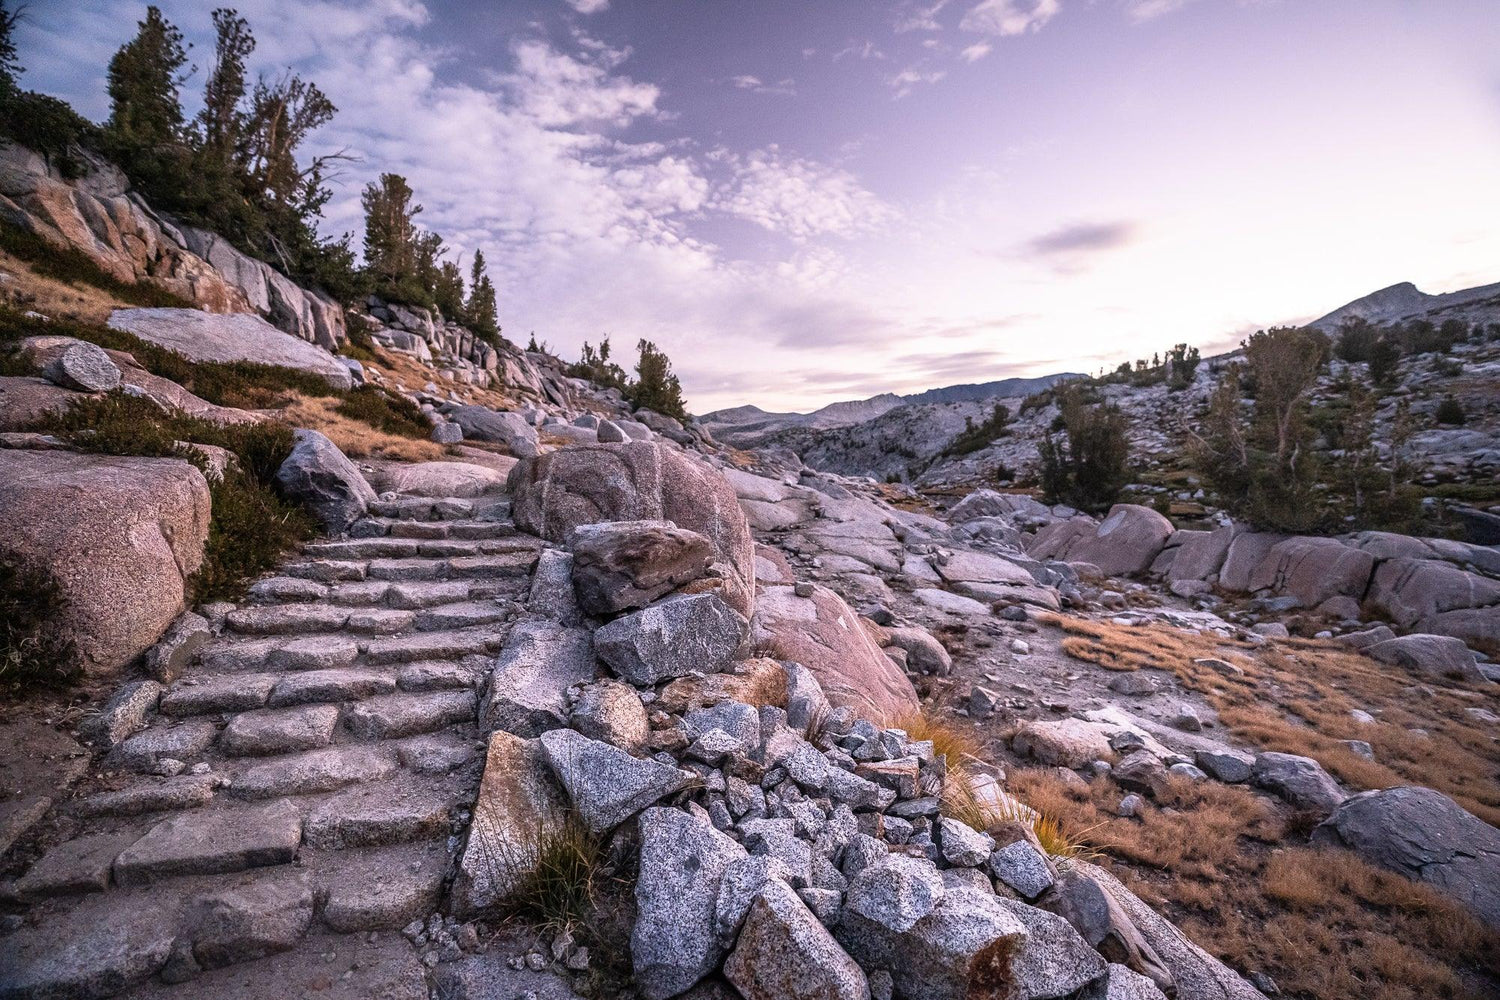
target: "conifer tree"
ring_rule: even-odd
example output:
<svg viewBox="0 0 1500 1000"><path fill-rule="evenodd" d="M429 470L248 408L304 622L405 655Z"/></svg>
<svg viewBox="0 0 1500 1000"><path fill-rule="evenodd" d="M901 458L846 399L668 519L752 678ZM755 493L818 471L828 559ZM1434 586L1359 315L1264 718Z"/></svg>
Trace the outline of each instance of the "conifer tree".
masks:
<svg viewBox="0 0 1500 1000"><path fill-rule="evenodd" d="M687 415L678 378L673 374L670 361L664 352L660 351L653 342L643 339L638 342L639 358L636 368L637 379L628 389L627 398L635 409L645 408L680 420L685 419Z"/></svg>
<svg viewBox="0 0 1500 1000"><path fill-rule="evenodd" d="M379 182L367 185L361 199L366 215L364 250L366 267L375 280L377 292L400 298L400 289L415 275L417 231L412 219L422 211L422 206L413 203L414 193L403 176L391 173L382 174Z"/></svg>
<svg viewBox="0 0 1500 1000"><path fill-rule="evenodd" d="M184 120L178 91L185 78L181 73L188 60L181 31L165 19L157 7L149 6L145 20L138 23L138 35L115 53L108 66L107 87L113 105L107 128L116 142L147 149L174 143L179 139Z"/></svg>
<svg viewBox="0 0 1500 1000"><path fill-rule="evenodd" d="M465 308L468 325L477 335L493 342L500 337L495 289L487 273L483 251L476 250L471 268L469 298Z"/></svg>
<svg viewBox="0 0 1500 1000"><path fill-rule="evenodd" d="M214 63L205 87L204 105L197 118L204 165L227 174L233 170L243 139L247 119L240 105L246 94L246 60L257 45L247 21L233 9L223 8L214 11L212 16L217 34Z"/></svg>

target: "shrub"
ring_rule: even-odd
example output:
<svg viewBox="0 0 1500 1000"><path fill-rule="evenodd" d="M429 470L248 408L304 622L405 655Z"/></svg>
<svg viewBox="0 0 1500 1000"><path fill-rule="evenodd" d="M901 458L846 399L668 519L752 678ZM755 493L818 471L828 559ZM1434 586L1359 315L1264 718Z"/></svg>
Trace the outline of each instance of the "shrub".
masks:
<svg viewBox="0 0 1500 1000"><path fill-rule="evenodd" d="M241 591L244 581L274 566L283 554L314 535L315 529L309 514L301 507L281 499L273 490L244 469L229 468L220 480L211 480L212 517L202 567L189 583L190 601L194 603L233 598Z"/></svg>
<svg viewBox="0 0 1500 1000"><path fill-rule="evenodd" d="M0 249L24 261L39 275L74 285L87 285L101 290L124 302L139 306L191 308L191 304L153 284L124 282L101 269L89 256L71 247L59 247L9 222L0 221Z"/></svg>
<svg viewBox="0 0 1500 1000"><path fill-rule="evenodd" d="M1388 387L1394 383L1402 353L1400 346L1394 338L1388 335L1383 335L1372 346L1368 360L1370 378L1377 386Z"/></svg>
<svg viewBox="0 0 1500 1000"><path fill-rule="evenodd" d="M1060 396L1061 411L1053 429L1045 433L1039 447L1042 487L1048 502L1070 504L1084 510L1102 510L1114 502L1127 479L1129 451L1125 414L1110 404L1086 405L1081 395L1070 386Z"/></svg>
<svg viewBox="0 0 1500 1000"><path fill-rule="evenodd" d="M432 426L418 406L406 397L391 394L375 386L367 385L358 387L344 397L335 411L344 416L361 421L381 431L404 437L425 440L430 437Z"/></svg>
<svg viewBox="0 0 1500 1000"><path fill-rule="evenodd" d="M62 687L76 678L78 669L73 642L50 626L64 601L60 589L50 574L27 564L16 553L0 550L0 695L11 696L27 693L37 689Z"/></svg>
<svg viewBox="0 0 1500 1000"><path fill-rule="evenodd" d="M198 602L235 596L246 579L274 566L283 553L314 534L313 521L301 507L282 500L274 490L275 473L293 449L292 429L275 422L226 426L177 413L167 413L146 399L119 392L79 400L62 413L45 417L38 427L64 438L80 449L103 454L177 458L189 461L208 474L207 459L189 443L225 448L235 456L238 465L226 469L222 478L210 476L211 520L202 566L189 584L190 601Z"/></svg>
<svg viewBox="0 0 1500 1000"><path fill-rule="evenodd" d="M947 443L943 453L952 456L969 454L986 447L1006 434L1011 415L1008 407L998 403L993 406L992 414L982 422L976 425L971 417L966 418L966 428Z"/></svg>
<svg viewBox="0 0 1500 1000"><path fill-rule="evenodd" d="M1463 406L1452 394L1445 396L1436 409L1435 414L1436 422L1442 425L1461 426L1466 423L1466 415Z"/></svg>
<svg viewBox="0 0 1500 1000"><path fill-rule="evenodd" d="M1381 335L1380 329L1363 318L1351 317L1342 324L1335 344L1335 354L1342 360L1349 363L1368 362Z"/></svg>
<svg viewBox="0 0 1500 1000"><path fill-rule="evenodd" d="M1169 388L1173 391L1181 391L1192 385L1202 356L1198 348L1189 347L1185 342L1176 345L1168 352L1167 363L1170 369L1170 379Z"/></svg>
<svg viewBox="0 0 1500 1000"><path fill-rule="evenodd" d="M29 91L22 91L13 85L0 88L0 134L22 146L40 153L62 177L70 179L81 177L88 167L78 151L82 147L92 147L98 143L98 128L77 113L66 103L51 96Z"/></svg>

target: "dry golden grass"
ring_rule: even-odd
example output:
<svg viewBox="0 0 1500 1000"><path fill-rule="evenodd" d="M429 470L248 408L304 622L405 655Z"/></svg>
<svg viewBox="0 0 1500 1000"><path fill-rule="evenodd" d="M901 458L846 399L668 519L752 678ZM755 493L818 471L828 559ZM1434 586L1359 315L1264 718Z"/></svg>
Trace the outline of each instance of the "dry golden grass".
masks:
<svg viewBox="0 0 1500 1000"><path fill-rule="evenodd" d="M114 309L129 307L127 303L98 288L84 284L73 285L35 273L29 264L9 253L0 250L0 268L15 279L6 286L6 296L20 308L34 310L48 316L59 317L97 323L104 323Z"/></svg>
<svg viewBox="0 0 1500 1000"><path fill-rule="evenodd" d="M1460 682L1416 676L1326 641L1290 639L1257 647L1213 635L1189 633L1167 627L1128 627L1064 616L1049 616L1046 621L1066 631L1062 649L1073 657L1111 669L1157 668L1173 671L1183 686L1204 696L1237 738L1266 749L1314 757L1345 783L1364 790L1418 783L1441 791L1487 822L1500 824L1500 746L1481 724L1471 724L1464 710L1483 697ZM1375 751L1373 762L1355 753L1343 741L1367 741ZM1194 661L1218 658L1243 670L1239 676ZM1357 722L1350 713L1359 708L1377 716L1375 724Z"/></svg>
<svg viewBox="0 0 1500 1000"><path fill-rule="evenodd" d="M904 730L912 741L932 741L935 755L946 755L950 770L964 767L966 763L983 760L980 747L973 735L940 718L932 711L922 709L901 715L886 725Z"/></svg>
<svg viewBox="0 0 1500 1000"><path fill-rule="evenodd" d="M311 428L324 434L348 456L354 458L377 456L403 461L418 462L441 460L446 454L445 447L434 442L415 440L380 431L363 422L342 415L337 412L339 400L335 398L313 398L297 395L277 414L280 419L295 426Z"/></svg>
<svg viewBox="0 0 1500 1000"><path fill-rule="evenodd" d="M1417 1000L1422 997L1479 1000L1500 990L1500 937L1459 906L1429 888L1370 866L1349 852L1279 847L1284 821L1273 803L1241 787L1175 782L1170 797L1134 821L1113 814L1122 792L1108 779L1093 782L1085 789L1065 784L1051 770L1031 769L1011 773L1011 790L1060 824L1064 840L1093 850L1127 885L1174 920L1196 942L1237 969L1268 971L1286 995L1326 1000Z"/></svg>

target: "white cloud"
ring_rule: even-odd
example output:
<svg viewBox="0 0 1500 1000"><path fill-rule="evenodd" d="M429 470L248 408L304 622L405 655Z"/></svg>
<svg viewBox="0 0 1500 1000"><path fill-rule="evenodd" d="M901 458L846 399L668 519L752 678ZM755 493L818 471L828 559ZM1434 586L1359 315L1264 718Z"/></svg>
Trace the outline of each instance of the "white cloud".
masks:
<svg viewBox="0 0 1500 1000"><path fill-rule="evenodd" d="M937 16L948 4L950 0L935 0L929 3L914 2L906 5L898 13L894 29L897 34L913 31L942 31L942 25L937 20Z"/></svg>
<svg viewBox="0 0 1500 1000"><path fill-rule="evenodd" d="M929 70L914 66L906 69L888 78L887 83L895 92L895 98L899 99L910 95L918 85L933 84L945 78L947 74L945 70Z"/></svg>
<svg viewBox="0 0 1500 1000"><path fill-rule="evenodd" d="M747 90L757 93L770 94L785 96L795 96L795 80L788 78L772 83L762 81L759 77L752 75L741 75L730 78L729 82L738 89Z"/></svg>
<svg viewBox="0 0 1500 1000"><path fill-rule="evenodd" d="M1126 12L1132 20L1139 23L1153 19L1176 11L1188 5L1193 0L1126 0L1125 4Z"/></svg>
<svg viewBox="0 0 1500 1000"><path fill-rule="evenodd" d="M732 167L732 178L715 196L709 207L801 241L824 235L848 237L878 229L894 219L896 211L866 189L851 173L811 161L785 155L774 146L741 157L721 150L718 157Z"/></svg>
<svg viewBox="0 0 1500 1000"><path fill-rule="evenodd" d="M965 48L960 52L960 56L966 61L971 63L976 62L988 55L992 51L993 45L987 41L981 41Z"/></svg>
<svg viewBox="0 0 1500 1000"><path fill-rule="evenodd" d="M832 60L837 62L847 57L852 56L863 60L874 59L886 59L885 53L877 47L873 41L868 40L861 43L857 42L852 42L844 48L835 52L832 56Z"/></svg>
<svg viewBox="0 0 1500 1000"><path fill-rule="evenodd" d="M569 6L579 13L586 15L597 13L606 10L609 6L610 0L566 0Z"/></svg>
<svg viewBox="0 0 1500 1000"><path fill-rule="evenodd" d="M1004 37L1038 31L1061 10L1061 0L983 0L965 14L960 26L962 30Z"/></svg>
<svg viewBox="0 0 1500 1000"><path fill-rule="evenodd" d="M545 126L564 127L585 123L606 123L621 127L635 118L655 113L660 91L656 86L611 75L611 70L629 54L625 51L607 49L584 60L559 52L542 41L522 41L513 46L516 67L513 73L497 76L498 81L512 88L519 98L521 106Z"/></svg>

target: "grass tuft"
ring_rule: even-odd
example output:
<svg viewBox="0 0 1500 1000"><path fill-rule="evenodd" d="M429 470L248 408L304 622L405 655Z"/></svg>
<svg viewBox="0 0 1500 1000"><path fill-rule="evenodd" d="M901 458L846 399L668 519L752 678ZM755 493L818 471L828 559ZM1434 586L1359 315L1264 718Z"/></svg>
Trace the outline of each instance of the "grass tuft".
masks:
<svg viewBox="0 0 1500 1000"><path fill-rule="evenodd" d="M539 825L534 840L523 845L510 844L501 849L504 869L516 873L513 888L500 905L504 913L550 933L570 932L590 919L600 897L607 874L606 853L601 839L590 832L577 817L570 815L556 826L546 827Z"/></svg>

